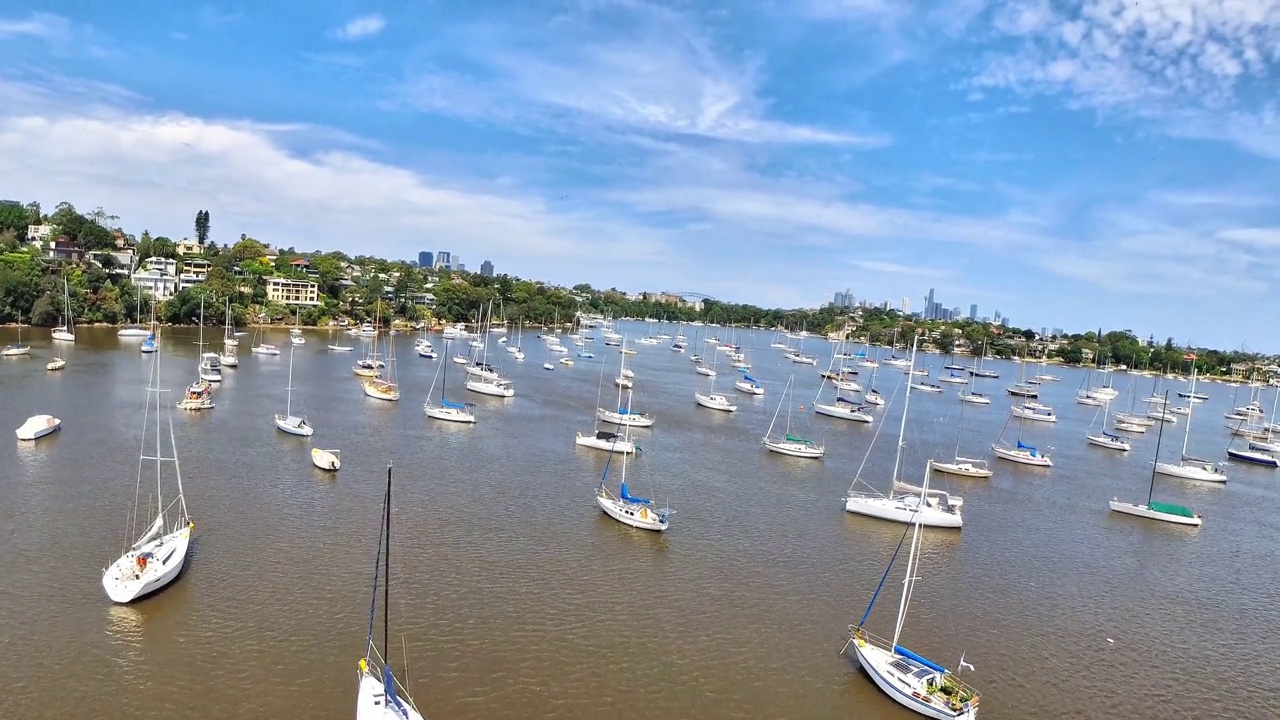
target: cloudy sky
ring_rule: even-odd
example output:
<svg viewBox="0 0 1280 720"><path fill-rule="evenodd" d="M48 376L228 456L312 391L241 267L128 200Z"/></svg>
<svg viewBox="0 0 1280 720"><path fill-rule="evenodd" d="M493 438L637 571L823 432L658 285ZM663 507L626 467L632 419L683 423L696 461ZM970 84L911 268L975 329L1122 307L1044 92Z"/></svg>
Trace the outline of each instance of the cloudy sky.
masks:
<svg viewBox="0 0 1280 720"><path fill-rule="evenodd" d="M68 2L54 15L45 3L9 0L0 10L0 198L105 207L131 232L189 236L196 209L210 210L215 241L230 242L244 232L273 244L413 258L419 250L451 250L473 269L487 256L501 271L561 283L694 292L770 306L815 305L848 286L856 296L920 305L931 286L945 305L1004 311L1018 326L1122 329L1224 347L1280 350L1271 324L1280 268L1280 0L1086 0L1079 2L808 0L765 2L542 1L523 3L425 2L231 3L166 10L155 4Z"/></svg>

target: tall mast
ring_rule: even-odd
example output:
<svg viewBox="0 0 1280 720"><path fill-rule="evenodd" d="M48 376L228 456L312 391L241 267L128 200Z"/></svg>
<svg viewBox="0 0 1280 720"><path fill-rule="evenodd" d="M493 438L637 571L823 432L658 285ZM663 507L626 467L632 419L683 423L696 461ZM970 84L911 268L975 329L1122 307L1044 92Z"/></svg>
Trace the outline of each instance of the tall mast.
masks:
<svg viewBox="0 0 1280 720"><path fill-rule="evenodd" d="M1156 469L1158 462L1161 443L1165 422L1162 418L1160 422L1160 429L1158 434L1157 443L1155 454L1155 458L1153 461L1147 506L1149 509L1153 493L1156 474ZM1167 406L1168 394L1167 388L1164 394L1165 405Z"/></svg>
<svg viewBox="0 0 1280 720"><path fill-rule="evenodd" d="M912 384L914 376L914 363L919 336L917 332L913 339L909 370L907 378L908 385L904 400L904 406L900 424L900 429L890 487L892 492L892 483L897 480L898 474L901 464L904 442L905 430Z"/></svg>
<svg viewBox="0 0 1280 720"><path fill-rule="evenodd" d="M1189 437L1190 423L1194 408L1195 402L1196 370L1195 361L1192 360L1193 369L1188 400L1188 412L1184 432L1184 440L1180 457L1180 461L1186 458Z"/></svg>
<svg viewBox="0 0 1280 720"><path fill-rule="evenodd" d="M905 617L914 583L913 573L915 572L918 562L919 544L922 526L920 513L919 509L925 506L932 465L931 461L927 463L925 476L920 495L920 503L915 513L913 536L908 562L902 595L900 601L900 606L892 643L894 652L896 652L901 631L905 621ZM913 342L913 357L915 344Z"/></svg>
<svg viewBox="0 0 1280 720"><path fill-rule="evenodd" d="M450 341L446 338L444 350L441 356L442 357L443 373L441 380L441 392L440 397L441 407L444 407L444 386L447 382L447 365L452 362L451 356L449 356L449 345Z"/></svg>
<svg viewBox="0 0 1280 720"><path fill-rule="evenodd" d="M392 489L392 467L389 463L387 470L386 508L384 520L385 524L386 545L384 551L385 564L384 587L384 654L384 666L389 662L389 635L389 614L390 610L389 601L390 571L391 517Z"/></svg>
<svg viewBox="0 0 1280 720"><path fill-rule="evenodd" d="M292 372L295 346L291 344L291 349L288 376L287 394L286 417L291 416L291 402L292 380Z"/></svg>

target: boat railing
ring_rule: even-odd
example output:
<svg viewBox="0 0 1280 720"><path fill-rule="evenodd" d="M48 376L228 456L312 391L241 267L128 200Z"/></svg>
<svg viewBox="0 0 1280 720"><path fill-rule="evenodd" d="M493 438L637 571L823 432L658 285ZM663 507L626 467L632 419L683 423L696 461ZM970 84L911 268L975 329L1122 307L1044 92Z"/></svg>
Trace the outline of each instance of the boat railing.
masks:
<svg viewBox="0 0 1280 720"><path fill-rule="evenodd" d="M944 696L958 699L963 698L969 698L961 702L968 702L972 708L979 704L980 694L977 689L960 680L957 675L947 669L936 692ZM864 628L849 624L850 642L856 642L860 639L865 642L893 652L896 656L905 657L898 653L893 643L869 632Z"/></svg>

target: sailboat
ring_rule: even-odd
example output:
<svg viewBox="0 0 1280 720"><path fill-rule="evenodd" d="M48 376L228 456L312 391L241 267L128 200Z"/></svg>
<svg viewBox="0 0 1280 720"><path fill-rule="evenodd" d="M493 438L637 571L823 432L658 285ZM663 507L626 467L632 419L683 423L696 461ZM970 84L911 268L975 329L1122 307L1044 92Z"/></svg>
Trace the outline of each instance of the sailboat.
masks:
<svg viewBox="0 0 1280 720"><path fill-rule="evenodd" d="M257 341L250 349L251 353L278 356L281 352L273 345L261 342L263 330L263 326L259 323L255 333L255 338Z"/></svg>
<svg viewBox="0 0 1280 720"><path fill-rule="evenodd" d="M733 403L729 397L714 391L714 387L716 374L715 367L718 361L718 352L712 355L713 362L709 379L708 391L704 394L695 390L694 395L695 403L699 406L723 412L733 412L737 410L737 405Z"/></svg>
<svg viewBox="0 0 1280 720"><path fill-rule="evenodd" d="M288 385L286 389L286 413L274 415L274 423L279 430L297 436L309 437L313 435L314 429L304 417L294 416L291 411L292 375L294 352L295 348L291 347L288 376Z"/></svg>
<svg viewBox="0 0 1280 720"><path fill-rule="evenodd" d="M200 321L199 358L197 370L197 380L186 388L183 398L176 403L177 407L181 409L195 411L207 409L212 409L215 405L212 399L212 386L210 380L205 375L212 376L212 367L206 368L205 363L208 357L203 352L203 297L202 295ZM220 380L220 366L218 366L218 376ZM208 355L213 355L216 362L216 354L212 353Z"/></svg>
<svg viewBox="0 0 1280 720"><path fill-rule="evenodd" d="M356 720L424 720L405 689L395 678L389 659L390 652L389 637L390 554L392 505L392 468L388 464L387 479L369 619L366 653L359 663L356 711ZM374 641L374 628L380 579L383 591L383 645L380 653Z"/></svg>
<svg viewBox="0 0 1280 720"><path fill-rule="evenodd" d="M1188 412L1184 428L1184 438L1179 463L1164 463L1157 461L1154 467L1155 471L1160 474L1173 477L1211 482L1226 482L1227 476L1225 472L1212 462L1188 455L1187 450L1191 425L1192 413ZM1193 354L1190 358L1193 363L1190 391L1194 393L1197 373ZM1194 403L1189 403L1190 407L1194 410Z"/></svg>
<svg viewBox="0 0 1280 720"><path fill-rule="evenodd" d="M514 383L510 380L503 377L500 370L488 364L487 345L488 333L481 329L481 341L472 364L467 369L467 378L465 384L467 390L486 395L506 398L513 397L515 393ZM490 301L487 325L492 325L492 301Z"/></svg>
<svg viewBox="0 0 1280 720"><path fill-rule="evenodd" d="M290 340L293 345L304 345L306 341L300 328L300 306L296 310L294 327L290 329Z"/></svg>
<svg viewBox="0 0 1280 720"><path fill-rule="evenodd" d="M1154 484L1157 471L1154 465L1150 480L1148 500L1145 506L1122 502L1115 498L1109 501L1109 507L1113 511L1176 524L1194 526L1202 526L1202 517L1186 507L1178 505L1153 501ZM1160 445L1163 432L1164 423L1160 423L1154 463L1158 464ZM1164 396L1167 403L1168 390L1164 390Z"/></svg>
<svg viewBox="0 0 1280 720"><path fill-rule="evenodd" d="M841 377L842 374L830 373L830 365L828 372L823 374L823 380L815 397L811 404L814 411L819 414L839 419L871 424L875 420L867 411L868 405L855 402L839 395L839 391L842 381L836 379L837 387L837 396L834 403L824 403L818 402L826 385L831 376ZM831 363L834 364L834 356Z"/></svg>
<svg viewBox="0 0 1280 720"><path fill-rule="evenodd" d="M858 625L849 625L850 636L841 655L852 645L859 663L877 686L896 702L920 715L941 720L975 720L981 696L976 690L961 681L944 667L914 652L899 644L915 584L918 579L922 514L917 514L911 522L913 533L898 614L892 641L888 642L869 633L864 627L893 564L891 560ZM923 507L927 501L932 462L926 465L925 477L918 500L918 506ZM960 668L965 666L962 656Z"/></svg>
<svg viewBox="0 0 1280 720"><path fill-rule="evenodd" d="M64 305L62 318L66 323L52 329L51 334L52 339L56 341L75 343L73 316L69 299L69 289L67 281L64 276Z"/></svg>
<svg viewBox="0 0 1280 720"><path fill-rule="evenodd" d="M135 316L136 324L128 325L120 329L117 333L117 337L122 338L146 338L150 336L150 332L148 329L141 327L141 293L138 292Z"/></svg>
<svg viewBox="0 0 1280 720"><path fill-rule="evenodd" d="M214 352L203 353L204 344L203 339L204 317L204 296L201 295L199 335L198 345L200 353L200 359L198 367L198 375L200 380L208 382L222 382L220 355Z"/></svg>
<svg viewBox="0 0 1280 720"><path fill-rule="evenodd" d="M606 486L607 476L614 456L612 452L607 461L595 494L597 506L609 516L622 523L640 529L663 531L668 529L671 516L675 511L667 507L659 509L654 507L653 500L646 498L629 495L626 479L627 453L620 453L622 467L619 494L615 497ZM625 427L621 442L629 442L629 427Z"/></svg>
<svg viewBox="0 0 1280 720"><path fill-rule="evenodd" d="M741 392L753 395L764 395L764 388L756 379L745 373L745 370L741 379L735 381L734 385L735 389Z"/></svg>
<svg viewBox="0 0 1280 720"><path fill-rule="evenodd" d="M885 401L879 391L875 389L874 385L879 366L878 361L872 368L872 374L867 384L867 388L863 393L863 400L867 405L881 406L885 406Z"/></svg>
<svg viewBox="0 0 1280 720"><path fill-rule="evenodd" d="M445 397L445 389L447 382L447 362L438 364L436 374L440 379L440 385L441 389L438 404L434 404L429 400L437 380L433 378L432 386L429 390L427 400L423 406L424 412L427 417L445 421L461 423L475 423L476 419L471 409L475 405L471 403L459 403L448 401ZM450 339L445 339L444 352L447 356Z"/></svg>
<svg viewBox="0 0 1280 720"><path fill-rule="evenodd" d="M979 358L975 356L973 366L974 367L968 371L972 381L967 389L962 389L959 393L960 402L972 404L990 405L991 401L990 397L976 391L977 382L982 376L978 374L979 370ZM985 357L986 348L984 343L983 354Z"/></svg>
<svg viewBox="0 0 1280 720"><path fill-rule="evenodd" d="M986 460L963 457L959 454L964 415L964 406L962 403L959 417L957 421L956 443L952 461L943 461L933 460L932 467L939 472L948 475L972 478L990 478L994 473L988 466Z"/></svg>
<svg viewBox="0 0 1280 720"><path fill-rule="evenodd" d="M13 357L30 355L30 346L23 344L21 339L22 323L21 314L19 314L17 328L18 337L16 342L7 346L4 350L0 351L0 357Z"/></svg>
<svg viewBox="0 0 1280 720"><path fill-rule="evenodd" d="M784 403L787 403L790 397L795 377L793 373L789 378L783 392L778 406L765 436L761 439L761 443L768 451L789 456L814 459L823 457L825 453L825 448L811 440L792 435L790 431L791 421L791 407L788 403L788 412L786 423L786 430L781 438L773 436L772 432Z"/></svg>
<svg viewBox="0 0 1280 720"><path fill-rule="evenodd" d="M624 439L616 432L599 429L599 417L594 417L595 424L591 434L576 433L575 445L611 452L626 453L635 453L638 449L634 442L628 439ZM602 363L598 383L597 409L601 404L601 398L603 390L604 363ZM622 371L625 372L625 354L622 358L623 367ZM618 383L619 388L631 386ZM625 380L626 378L620 375L616 380ZM621 398L621 389L619 395Z"/></svg>
<svg viewBox="0 0 1280 720"><path fill-rule="evenodd" d="M108 597L116 603L128 603L163 588L178 577L183 567L194 525L186 507L171 415L164 411L160 396L167 391L160 389L160 353L153 358L146 394L141 447L135 491L135 505L129 516L126 541L131 543L121 556L103 570L102 583ZM153 461L156 475L155 500L155 514L144 532L133 541L136 523L147 511L137 506L142 497L144 470L153 466L148 461ZM171 463L177 496L166 505L164 498L163 469L166 463ZM148 454L146 439L149 434L148 421L153 413L155 420L155 445ZM168 447L162 444L162 419L168 422Z"/></svg>
<svg viewBox="0 0 1280 720"><path fill-rule="evenodd" d="M631 403L632 396L629 390L627 404L623 405L622 400L623 388L620 384L618 392L618 402L616 410L597 407L596 418L601 421L617 425L640 427L650 427L656 422L656 418L650 414L634 410ZM625 371L625 353L622 362ZM625 339L622 346L625 351Z"/></svg>
<svg viewBox="0 0 1280 720"><path fill-rule="evenodd" d="M1126 452L1131 449L1129 438L1110 433L1105 430L1107 420L1109 416L1110 400L1105 402L1101 412L1103 419L1102 428L1099 435L1092 432L1086 432L1086 438L1089 443L1095 446ZM1095 412L1094 421L1096 423L1099 413Z"/></svg>
<svg viewBox="0 0 1280 720"><path fill-rule="evenodd" d="M223 347L222 351L219 355L219 361L223 367L238 367L238 361L237 348L240 342L233 337L233 327L230 298L227 298L225 305L225 313Z"/></svg>
<svg viewBox="0 0 1280 720"><path fill-rule="evenodd" d="M923 489L917 494L898 494L898 475L901 468L910 398L912 387L909 383L906 391L889 491L888 495L875 492L854 492L853 488L860 482L867 484L859 477L855 477L844 500L846 512L897 522L915 523L933 527L962 528L961 499L950 497L948 493ZM912 344L909 367L913 369L918 345L918 335Z"/></svg>
<svg viewBox="0 0 1280 720"><path fill-rule="evenodd" d="M375 377L363 379L362 386L365 395L371 398L388 401L399 401L400 393L396 380L395 349L395 339L389 336L386 343L387 351L385 360L386 366L386 376L380 375ZM377 341L375 336L375 348Z"/></svg>
<svg viewBox="0 0 1280 720"><path fill-rule="evenodd" d="M1016 446L1010 447L1003 442L1003 434L1013 416L1006 422L1005 427L1002 431L1000 439L990 447L997 457L1021 464L1044 467L1052 467L1052 462L1049 456L1041 454L1036 447L1027 445L1022 442L1022 434L1025 422L1025 417L1019 417L1019 431Z"/></svg>

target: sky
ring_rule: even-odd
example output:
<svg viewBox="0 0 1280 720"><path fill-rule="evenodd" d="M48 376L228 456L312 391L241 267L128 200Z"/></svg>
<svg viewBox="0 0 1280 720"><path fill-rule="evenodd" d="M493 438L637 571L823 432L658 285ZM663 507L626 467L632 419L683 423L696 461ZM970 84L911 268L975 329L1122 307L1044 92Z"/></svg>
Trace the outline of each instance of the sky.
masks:
<svg viewBox="0 0 1280 720"><path fill-rule="evenodd" d="M1270 324L1280 269L1280 0L1134 0L1026 1L795 0L743 3L597 0L478 3L466 1L182 4L6 1L0 13L0 198L105 208L129 232L188 237L198 209L210 210L213 241L234 242L243 232L273 245L415 259L419 250L450 250L472 270L488 257L498 270L528 278L630 291L687 291L770 307L817 306L848 287L856 297L921 307L930 287L944 306L1007 314L1018 327L1121 330L1216 347L1280 352L1280 340Z"/></svg>

